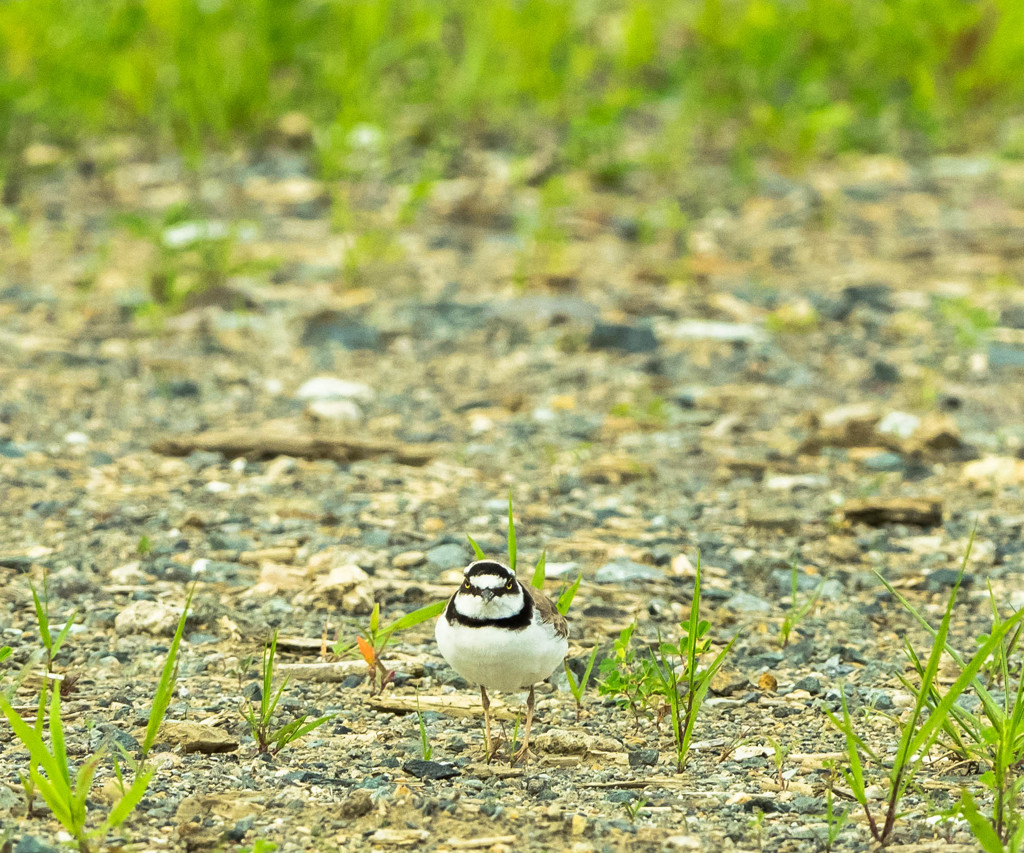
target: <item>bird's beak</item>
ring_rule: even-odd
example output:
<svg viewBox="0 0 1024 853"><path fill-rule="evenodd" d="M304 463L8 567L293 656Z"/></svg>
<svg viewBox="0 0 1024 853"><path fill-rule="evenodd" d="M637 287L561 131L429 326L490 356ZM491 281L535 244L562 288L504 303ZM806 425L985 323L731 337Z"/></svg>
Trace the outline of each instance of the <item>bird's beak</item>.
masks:
<svg viewBox="0 0 1024 853"><path fill-rule="evenodd" d="M495 596L495 592L492 590L485 590L482 595L486 604L492 601Z"/></svg>

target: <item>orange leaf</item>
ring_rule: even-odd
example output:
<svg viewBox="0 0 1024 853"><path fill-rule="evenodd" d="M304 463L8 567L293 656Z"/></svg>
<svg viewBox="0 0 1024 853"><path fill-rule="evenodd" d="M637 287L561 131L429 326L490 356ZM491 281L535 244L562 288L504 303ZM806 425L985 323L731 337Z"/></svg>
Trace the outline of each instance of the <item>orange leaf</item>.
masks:
<svg viewBox="0 0 1024 853"><path fill-rule="evenodd" d="M376 660L376 654L372 645L363 637L357 637L357 643L360 651L365 660L370 667L374 667Z"/></svg>

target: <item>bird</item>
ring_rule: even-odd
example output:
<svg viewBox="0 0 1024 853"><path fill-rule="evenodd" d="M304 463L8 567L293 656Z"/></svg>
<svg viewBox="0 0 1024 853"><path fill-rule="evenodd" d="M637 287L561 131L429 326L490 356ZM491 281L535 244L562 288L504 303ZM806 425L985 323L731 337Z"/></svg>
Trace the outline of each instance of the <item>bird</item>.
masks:
<svg viewBox="0 0 1024 853"><path fill-rule="evenodd" d="M563 661L568 651L568 622L543 592L519 582L511 568L496 560L478 559L465 566L462 585L452 596L436 622L435 637L442 656L457 673L468 681L479 685L485 721L485 745L488 763L493 757L488 690L513 691L529 688L523 746L511 757L513 763L527 756L535 701L534 684L548 678Z"/></svg>

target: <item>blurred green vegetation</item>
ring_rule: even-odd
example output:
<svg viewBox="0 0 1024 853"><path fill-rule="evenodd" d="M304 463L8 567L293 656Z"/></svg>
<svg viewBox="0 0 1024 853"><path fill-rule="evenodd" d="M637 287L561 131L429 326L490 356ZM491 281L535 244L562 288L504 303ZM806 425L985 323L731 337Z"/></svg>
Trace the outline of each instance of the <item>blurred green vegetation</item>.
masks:
<svg viewBox="0 0 1024 853"><path fill-rule="evenodd" d="M994 144L1001 122L1021 114L1024 96L1024 3L1015 0L432 0L7 0L0 5L0 131L6 162L31 138L64 144L113 132L135 133L156 150L172 148L197 159L210 150L266 144L280 116L295 110L311 119L317 163L326 177L346 172L353 147L371 147L390 161L427 150L449 159L473 144L524 149L555 144L562 158L613 184L633 168L669 171L683 167L689 154L714 152L729 159L767 153L790 162L852 150L910 153Z"/></svg>

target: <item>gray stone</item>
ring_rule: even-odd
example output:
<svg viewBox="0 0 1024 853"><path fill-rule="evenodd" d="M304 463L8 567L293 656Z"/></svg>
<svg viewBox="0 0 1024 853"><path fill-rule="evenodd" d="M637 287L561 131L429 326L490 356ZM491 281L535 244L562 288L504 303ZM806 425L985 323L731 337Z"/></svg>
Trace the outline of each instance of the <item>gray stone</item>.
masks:
<svg viewBox="0 0 1024 853"><path fill-rule="evenodd" d="M904 463L902 458L899 454L892 452L882 452L865 458L862 463L867 470L879 472L891 472L902 471L904 468Z"/></svg>
<svg viewBox="0 0 1024 853"><path fill-rule="evenodd" d="M596 572L595 583L620 583L635 580L658 580L665 577L664 571L656 567L635 562L626 558L618 558L607 563Z"/></svg>
<svg viewBox="0 0 1024 853"><path fill-rule="evenodd" d="M380 333L378 329L353 319L338 311L326 310L309 317L306 321L300 344L305 347L319 347L337 345L349 350L376 350L380 348Z"/></svg>
<svg viewBox="0 0 1024 853"><path fill-rule="evenodd" d="M769 613L774 609L771 603L751 593L744 591L739 591L726 601L726 607L737 612L752 613Z"/></svg>
<svg viewBox="0 0 1024 853"><path fill-rule="evenodd" d="M989 366L993 368L1011 367L1016 368L1020 368L1024 367L1024 348L1001 344L991 344L988 353L988 358Z"/></svg>
<svg viewBox="0 0 1024 853"><path fill-rule="evenodd" d="M47 844L31 835L23 835L14 848L14 853L59 853L59 848L54 847Z"/></svg>
<svg viewBox="0 0 1024 853"><path fill-rule="evenodd" d="M463 546L452 543L437 546L429 550L426 554L428 564L435 567L445 569L464 566L468 561L468 552Z"/></svg>
<svg viewBox="0 0 1024 853"><path fill-rule="evenodd" d="M12 788L5 784L0 783L0 815L9 814L14 808L20 804L21 800Z"/></svg>
<svg viewBox="0 0 1024 853"><path fill-rule="evenodd" d="M589 341L589 347L596 349L611 349L620 350L631 353L648 353L656 351L658 347L658 341L651 326L647 324L634 325L598 322L594 326Z"/></svg>

